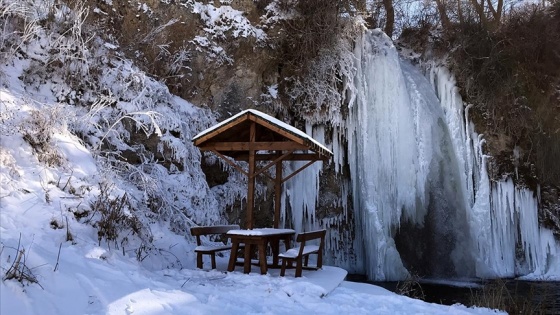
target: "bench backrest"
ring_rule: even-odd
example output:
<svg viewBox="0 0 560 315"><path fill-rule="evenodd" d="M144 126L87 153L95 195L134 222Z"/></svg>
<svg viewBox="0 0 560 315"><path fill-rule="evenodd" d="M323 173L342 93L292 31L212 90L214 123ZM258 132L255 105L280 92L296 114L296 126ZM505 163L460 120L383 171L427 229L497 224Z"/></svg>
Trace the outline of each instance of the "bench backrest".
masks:
<svg viewBox="0 0 560 315"><path fill-rule="evenodd" d="M226 233L231 230L240 229L240 225L219 225L215 226L202 226L192 227L191 230L191 234L196 237L198 246L202 245L201 242L200 236L205 235L225 234Z"/></svg>
<svg viewBox="0 0 560 315"><path fill-rule="evenodd" d="M297 236L297 242L301 243L299 256L303 253L306 241L308 241L316 239L320 239L319 252L322 252L324 244L325 234L326 236L326 231L324 228L323 230L319 230L315 231L300 233Z"/></svg>
<svg viewBox="0 0 560 315"><path fill-rule="evenodd" d="M324 229L322 230L313 231L309 232L299 233L297 237L297 242L304 242L310 240L317 239L321 238L322 243L326 234L326 230Z"/></svg>

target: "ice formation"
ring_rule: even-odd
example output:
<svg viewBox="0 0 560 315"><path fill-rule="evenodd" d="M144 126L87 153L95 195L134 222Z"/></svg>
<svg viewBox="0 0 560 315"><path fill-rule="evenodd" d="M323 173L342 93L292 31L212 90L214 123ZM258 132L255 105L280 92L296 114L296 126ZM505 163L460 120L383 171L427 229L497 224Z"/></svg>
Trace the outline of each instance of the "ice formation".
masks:
<svg viewBox="0 0 560 315"><path fill-rule="evenodd" d="M322 166L318 163L293 180L285 184L283 200L287 200L289 205L283 205L283 220L289 218L297 232L321 227L328 227L326 260L354 272L366 274L371 280L398 280L406 278L410 271L418 271L431 277L508 277L521 274L546 275L560 254L560 247L549 230L539 227L537 217L538 201L528 189L516 187L511 179L494 183L490 181L486 169L487 156L483 153L484 139L474 131L452 75L442 65L428 64L424 73L409 62L400 58L390 39L380 31L368 31L357 41L354 53L355 75L347 79L350 86L348 118L340 127L335 126L331 144L335 169L340 173L346 164L350 170L350 182L340 182L341 196L352 195L353 222L348 222L348 205L344 200L338 201L345 212L317 219L316 207ZM320 127L307 126L307 133L323 141L326 132Z"/></svg>

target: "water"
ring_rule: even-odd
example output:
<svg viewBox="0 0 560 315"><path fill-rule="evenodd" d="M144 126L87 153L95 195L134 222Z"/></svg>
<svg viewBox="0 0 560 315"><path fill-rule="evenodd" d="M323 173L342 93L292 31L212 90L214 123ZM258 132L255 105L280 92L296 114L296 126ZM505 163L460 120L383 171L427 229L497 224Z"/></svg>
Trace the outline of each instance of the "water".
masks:
<svg viewBox="0 0 560 315"><path fill-rule="evenodd" d="M525 281L510 279L499 279L495 280L461 280L457 281L453 280L420 280L419 284L424 295L423 301L447 305L452 305L458 303L468 306L473 306L473 301L477 300L477 296L482 296L486 291L486 296L490 296L494 293L502 294L504 301L509 301L509 311L519 310L523 310L523 314L552 314L556 315L560 314L560 282L555 282ZM376 282L366 281L365 276L355 275L349 275L346 280L351 281L364 282L373 284L387 289L394 292L399 292L399 288L402 287L403 282ZM513 305L517 306L517 310Z"/></svg>

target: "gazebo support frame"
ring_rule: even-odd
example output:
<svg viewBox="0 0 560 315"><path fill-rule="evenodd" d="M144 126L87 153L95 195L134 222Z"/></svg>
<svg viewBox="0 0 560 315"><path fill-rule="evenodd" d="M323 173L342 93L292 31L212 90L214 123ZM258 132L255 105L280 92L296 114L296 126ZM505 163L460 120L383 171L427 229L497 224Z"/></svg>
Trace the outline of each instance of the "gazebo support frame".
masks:
<svg viewBox="0 0 560 315"><path fill-rule="evenodd" d="M246 217L246 228L252 229L254 224L253 214L255 198L255 177L261 174L274 181L274 228L279 228L281 202L282 184L296 175L315 162L321 160L325 160L333 156L330 151L304 133L291 127L272 117L254 110L247 110L197 135L193 140L195 145L202 151L208 151L212 152L236 169L248 177L248 183ZM308 162L284 178L282 161L308 161ZM249 163L247 172L234 161L245 161ZM256 163L260 161L270 161L263 167L258 169ZM275 174L273 178L267 171L274 166Z"/></svg>

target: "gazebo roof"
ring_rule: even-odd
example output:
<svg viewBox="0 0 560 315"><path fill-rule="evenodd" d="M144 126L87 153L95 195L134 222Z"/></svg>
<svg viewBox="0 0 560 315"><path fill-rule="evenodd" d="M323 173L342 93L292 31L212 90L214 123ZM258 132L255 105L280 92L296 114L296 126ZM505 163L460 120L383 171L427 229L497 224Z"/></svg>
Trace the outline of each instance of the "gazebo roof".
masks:
<svg viewBox="0 0 560 315"><path fill-rule="evenodd" d="M252 149L257 151L257 160L274 160L278 155L266 151L311 151L311 153L305 153L293 154L283 160L323 160L329 158L334 154L323 145L302 131L262 112L252 109L248 109L237 114L201 132L193 138L194 144L202 150L215 151L238 160L248 160L249 142ZM253 121L255 125L255 139L250 142L250 125Z"/></svg>

